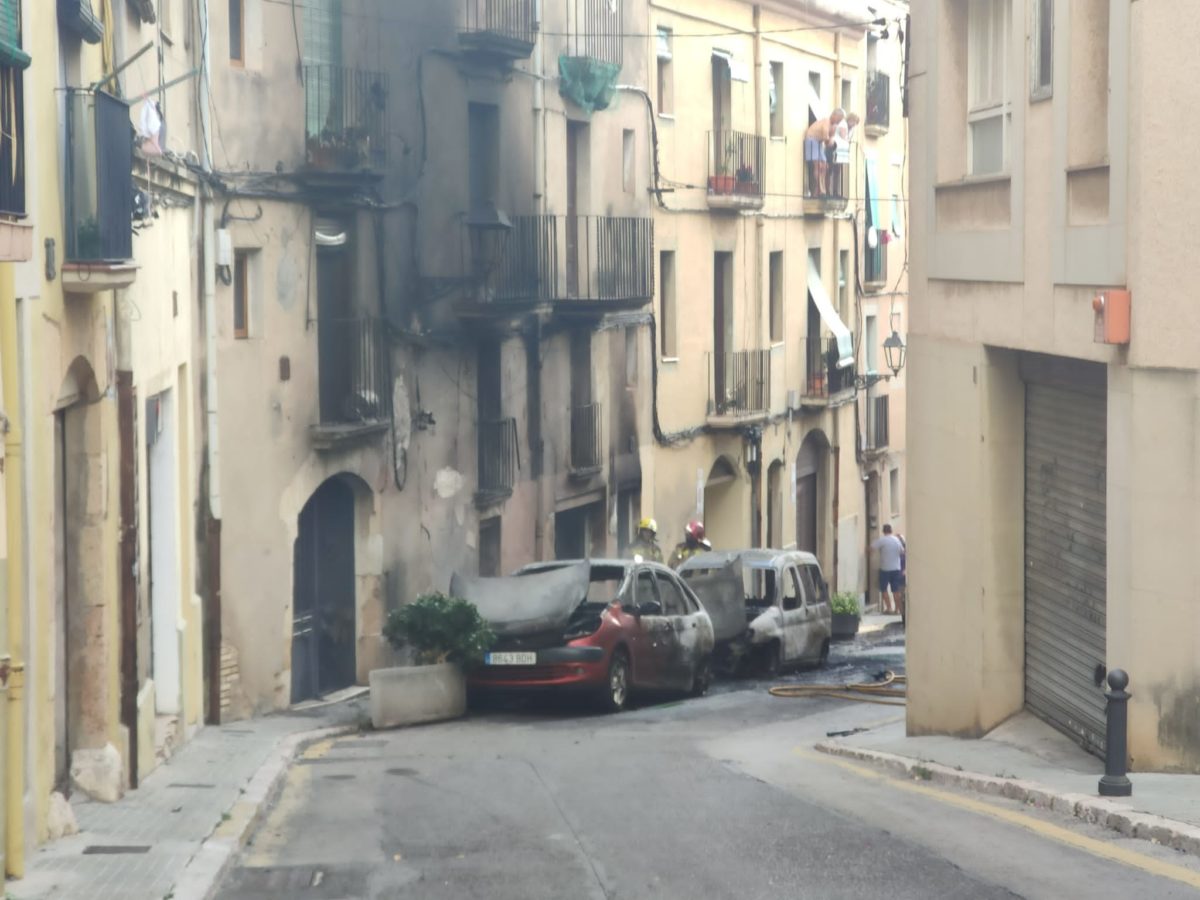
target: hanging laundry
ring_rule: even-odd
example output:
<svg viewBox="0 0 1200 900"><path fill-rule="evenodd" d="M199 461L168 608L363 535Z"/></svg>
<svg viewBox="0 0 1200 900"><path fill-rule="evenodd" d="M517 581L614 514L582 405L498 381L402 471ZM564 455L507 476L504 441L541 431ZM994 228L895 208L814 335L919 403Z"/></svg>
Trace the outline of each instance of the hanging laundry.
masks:
<svg viewBox="0 0 1200 900"><path fill-rule="evenodd" d="M162 118L156 101L148 100L144 102L140 117L139 135L142 139L142 149L145 154L154 156L163 155L160 140L163 124Z"/></svg>

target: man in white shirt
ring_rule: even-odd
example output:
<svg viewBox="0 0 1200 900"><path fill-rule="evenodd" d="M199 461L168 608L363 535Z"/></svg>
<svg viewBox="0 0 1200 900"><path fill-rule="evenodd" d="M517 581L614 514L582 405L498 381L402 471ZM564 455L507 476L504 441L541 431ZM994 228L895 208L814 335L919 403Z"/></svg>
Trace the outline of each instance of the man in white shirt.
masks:
<svg viewBox="0 0 1200 900"><path fill-rule="evenodd" d="M884 524L883 535L872 543L871 548L879 553L879 588L881 613L897 615L902 614L905 583L902 560L905 553L905 545L893 534L891 524ZM891 595L891 605L888 604L888 591Z"/></svg>

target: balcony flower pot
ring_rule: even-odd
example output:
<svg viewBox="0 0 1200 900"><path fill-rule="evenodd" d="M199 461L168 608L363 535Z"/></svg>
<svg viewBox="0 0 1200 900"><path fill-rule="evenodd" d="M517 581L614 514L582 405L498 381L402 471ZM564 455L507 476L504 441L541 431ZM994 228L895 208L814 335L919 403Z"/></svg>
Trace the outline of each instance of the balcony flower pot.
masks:
<svg viewBox="0 0 1200 900"><path fill-rule="evenodd" d="M414 651L419 665L375 669L369 674L371 719L373 727L380 729L442 721L462 716L466 709L466 688L465 669L479 661L493 640L492 632L473 605L463 600L435 593L421 596L416 601L390 613L384 627L384 635L395 649Z"/></svg>
<svg viewBox="0 0 1200 900"><path fill-rule="evenodd" d="M736 182L734 176L726 175L718 175L709 177L709 189L710 193L726 195L734 193Z"/></svg>

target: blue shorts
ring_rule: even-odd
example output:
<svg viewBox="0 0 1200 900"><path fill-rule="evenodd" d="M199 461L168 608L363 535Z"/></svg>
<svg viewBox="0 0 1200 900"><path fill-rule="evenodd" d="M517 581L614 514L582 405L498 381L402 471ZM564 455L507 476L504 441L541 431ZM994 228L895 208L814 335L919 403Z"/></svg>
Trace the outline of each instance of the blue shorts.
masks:
<svg viewBox="0 0 1200 900"><path fill-rule="evenodd" d="M881 593L890 589L893 592L903 590L905 586L905 578L904 573L900 570L893 570L889 571L879 570L879 589Z"/></svg>
<svg viewBox="0 0 1200 900"><path fill-rule="evenodd" d="M826 156L824 150L823 143L817 139L810 139L806 138L804 144L805 162L811 162L826 161Z"/></svg>

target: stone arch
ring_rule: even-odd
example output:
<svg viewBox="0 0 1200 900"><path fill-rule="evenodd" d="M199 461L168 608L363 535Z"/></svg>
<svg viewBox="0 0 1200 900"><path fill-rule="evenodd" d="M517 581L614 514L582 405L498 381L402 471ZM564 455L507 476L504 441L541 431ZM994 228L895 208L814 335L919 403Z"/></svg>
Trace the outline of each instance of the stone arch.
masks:
<svg viewBox="0 0 1200 900"><path fill-rule="evenodd" d="M745 504L741 502L742 492L736 464L726 455L720 455L714 462L707 477L704 489L704 520L707 537L716 549L733 549L745 542L742 536L742 522Z"/></svg>
<svg viewBox="0 0 1200 900"><path fill-rule="evenodd" d="M291 699L293 703L334 692L364 680L366 671L360 648L369 619L375 620L374 635L381 630L381 573L372 562L376 555L374 538L375 494L365 480L354 473L340 472L325 478L307 499L297 516L296 537L293 548L291 677Z"/></svg>

